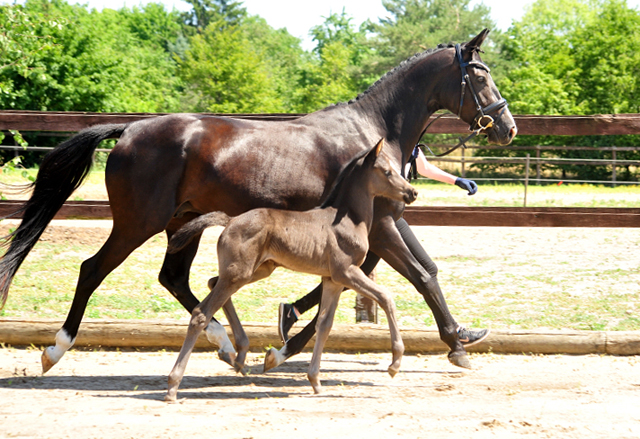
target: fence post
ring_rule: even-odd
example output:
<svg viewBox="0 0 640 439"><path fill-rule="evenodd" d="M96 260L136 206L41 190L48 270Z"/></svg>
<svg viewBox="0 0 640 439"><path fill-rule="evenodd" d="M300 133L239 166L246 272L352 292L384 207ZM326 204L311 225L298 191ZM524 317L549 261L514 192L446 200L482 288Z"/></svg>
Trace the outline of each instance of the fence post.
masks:
<svg viewBox="0 0 640 439"><path fill-rule="evenodd" d="M529 178L530 166L530 155L528 152L526 156L525 174L525 178L524 199L524 207L528 206L527 205L527 194Z"/></svg>
<svg viewBox="0 0 640 439"><path fill-rule="evenodd" d="M540 185L541 172L540 157L541 153L540 152L540 147L538 144L536 147L536 185Z"/></svg>
<svg viewBox="0 0 640 439"><path fill-rule="evenodd" d="M616 187L616 176L617 178L616 171L616 161L617 157L616 146L612 146L612 161L613 159L612 168L612 187Z"/></svg>
<svg viewBox="0 0 640 439"><path fill-rule="evenodd" d="M464 178L466 177L465 166L465 149L464 144L463 147L461 149L461 177Z"/></svg>
<svg viewBox="0 0 640 439"><path fill-rule="evenodd" d="M377 303L373 300L363 296L357 293L355 306L356 314L356 323L371 323L378 324L378 312ZM368 277L375 281L375 274L376 270L374 269Z"/></svg>

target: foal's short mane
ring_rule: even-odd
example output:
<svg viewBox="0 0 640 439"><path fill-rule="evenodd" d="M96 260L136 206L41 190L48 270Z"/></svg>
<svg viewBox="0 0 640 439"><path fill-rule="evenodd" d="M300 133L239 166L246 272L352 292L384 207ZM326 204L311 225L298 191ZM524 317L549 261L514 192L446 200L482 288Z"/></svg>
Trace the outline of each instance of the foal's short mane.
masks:
<svg viewBox="0 0 640 439"><path fill-rule="evenodd" d="M349 163L344 166L337 177L334 181L327 197L320 206L320 208L325 208L332 205L336 200L339 194L344 181L353 171L360 162L371 150L366 149L359 152L353 157Z"/></svg>

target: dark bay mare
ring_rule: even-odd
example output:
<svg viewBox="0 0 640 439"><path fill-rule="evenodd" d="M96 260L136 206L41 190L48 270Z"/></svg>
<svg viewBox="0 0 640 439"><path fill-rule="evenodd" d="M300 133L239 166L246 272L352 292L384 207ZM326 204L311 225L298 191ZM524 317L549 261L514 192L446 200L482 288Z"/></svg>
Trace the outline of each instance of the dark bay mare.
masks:
<svg viewBox="0 0 640 439"><path fill-rule="evenodd" d="M209 323L216 311L230 301L232 295L245 285L267 277L278 267L283 266L292 270L321 276L323 288L317 325L317 337L307 375L315 393L320 393L319 368L322 351L330 331L340 295L345 288L350 288L378 302L387 315L391 334L393 359L388 371L392 377L398 372L404 348L395 316L395 307L390 293L367 277L360 268L367 254L369 232L373 221L374 197L381 196L405 203L411 203L417 198L417 192L392 165L383 150L384 138L372 150L357 155L338 177L337 183L321 207L305 211L259 208L231 218L222 212L213 212L194 219L178 230L169 243L169 253L184 247L196 236L200 236L208 226L226 226L219 239L217 247L219 275L209 281L210 294L194 309L185 340L175 365L169 376L166 401L174 401L191 353L201 332ZM240 325L232 325L234 338L247 338ZM238 359L243 362L247 352L239 352ZM237 364L237 369L242 369L244 364Z"/></svg>
<svg viewBox="0 0 640 439"><path fill-rule="evenodd" d="M278 122L241 120L193 114L168 115L120 125L99 125L82 131L53 150L42 162L31 197L23 207L23 221L10 237L9 248L0 261L0 303L4 305L11 282L19 267L63 203L83 181L91 167L93 153L103 139L120 137L109 157L105 177L113 218L113 230L99 252L82 264L69 316L56 336L56 344L43 351L43 371L53 366L74 343L88 300L104 278L150 237L163 231L170 237L186 222L208 212L221 211L232 216L260 207L306 211L323 203L341 169L359 152L367 150L381 138L385 138L391 162L397 167L406 162L432 114L439 109L449 110L488 136L490 142L505 145L511 142L517 131L514 121L479 54L480 47L488 33L486 29L461 47L441 47L415 55L387 74L365 92L349 103L334 105L295 120ZM450 313L438 284L412 254L403 241L394 222L402 215L404 203L378 197L374 204L374 216L369 236L369 250L388 263L415 286L433 312L442 339L450 348L449 358L455 365L468 366L466 354L456 332L457 324ZM161 282L190 313L199 303L189 287L189 271L199 243L197 238L180 252L166 255L159 277ZM492 124L478 121L491 115Z"/></svg>

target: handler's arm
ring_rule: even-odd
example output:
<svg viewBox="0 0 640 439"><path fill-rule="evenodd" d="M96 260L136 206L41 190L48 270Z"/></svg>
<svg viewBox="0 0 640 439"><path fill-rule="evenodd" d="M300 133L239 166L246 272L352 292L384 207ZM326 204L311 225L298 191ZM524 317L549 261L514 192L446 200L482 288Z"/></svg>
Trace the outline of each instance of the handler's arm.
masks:
<svg viewBox="0 0 640 439"><path fill-rule="evenodd" d="M434 165L428 162L421 150L420 150L416 159L417 170L420 175L445 183L454 184L463 189L468 191L468 195L472 195L476 193L478 188L474 181L460 178L446 172Z"/></svg>

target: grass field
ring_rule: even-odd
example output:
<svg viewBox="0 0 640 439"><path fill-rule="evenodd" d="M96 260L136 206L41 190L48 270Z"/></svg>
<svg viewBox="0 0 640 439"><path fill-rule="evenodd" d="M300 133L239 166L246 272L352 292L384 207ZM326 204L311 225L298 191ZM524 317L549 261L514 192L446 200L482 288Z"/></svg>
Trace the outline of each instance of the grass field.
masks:
<svg viewBox="0 0 640 439"><path fill-rule="evenodd" d="M535 229L476 227L471 224L467 227L414 227L415 232L440 269L439 279L452 312L460 322L469 326L520 329L534 328L604 330L640 330L640 229ZM15 278L8 301L0 316L65 318L70 306L80 264L96 252L109 234L109 226L98 227L102 222L80 221L81 227L65 223L51 227L29 256ZM186 318L186 312L156 281L167 242L163 235L157 235L139 249L108 277L91 299L85 317L104 318ZM244 321L275 323L278 302L297 299L317 284L317 278L280 269L272 277L242 290L233 298ZM587 207L640 207L640 188L630 186L608 187L562 185L529 187L528 205ZM419 182L420 204L514 206L522 205L523 187L483 185L475 196L469 197L456 186ZM434 323L430 310L412 286L383 262L377 269L377 280L393 292L399 312L400 324L405 327L432 327ZM205 237L192 269L191 285L201 298L206 292L206 282L216 271L215 244L220 229L212 229ZM101 173L94 173L74 198L79 199L105 199ZM355 293L345 292L338 311L337 322L350 323L354 320ZM5 221L0 224L4 232L16 225Z"/></svg>

